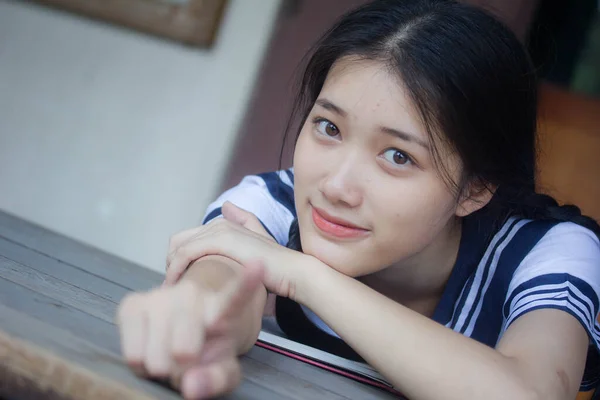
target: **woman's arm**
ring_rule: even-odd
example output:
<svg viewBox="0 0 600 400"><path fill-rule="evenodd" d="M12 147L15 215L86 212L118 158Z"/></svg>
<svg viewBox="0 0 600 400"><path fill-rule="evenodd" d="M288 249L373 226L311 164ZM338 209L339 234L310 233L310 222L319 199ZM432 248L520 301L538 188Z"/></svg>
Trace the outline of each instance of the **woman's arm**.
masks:
<svg viewBox="0 0 600 400"><path fill-rule="evenodd" d="M306 281L299 280L295 300L312 309L346 342L393 383L397 389L413 400L468 399L573 399L577 393L583 372L588 344L587 334L579 322L567 313L556 310L537 310L521 317L506 332L497 349L493 349L453 331L389 299L355 280L324 266L318 262L312 262L311 271L306 274ZM302 267L308 272L309 265Z"/></svg>
<svg viewBox="0 0 600 400"><path fill-rule="evenodd" d="M292 299L309 307L365 359L391 381L396 388L413 400L474 399L573 399L579 387L586 358L588 339L584 328L574 317L563 311L542 309L533 311L521 316L509 326L496 350L455 332L389 299L356 280L337 272L314 257L285 248L257 233L244 228L239 219L230 217L210 225L203 236L185 245L181 254L185 256L173 263L175 270L188 263L191 256L222 255L244 265L260 260L265 270L263 282L269 291ZM260 224L254 216L229 204L225 208L242 216L256 225Z"/></svg>
<svg viewBox="0 0 600 400"><path fill-rule="evenodd" d="M237 262L225 257L212 255L204 257L194 262L186 271L180 281L190 281L203 288L217 292L223 290L227 290L227 286L240 279L243 267ZM267 295L266 290L262 284L259 290L255 291L251 298L244 306L245 309L239 313L240 317L235 321L236 327L234 328L237 353L242 354L250 350L256 341L260 331L263 312L266 303Z"/></svg>

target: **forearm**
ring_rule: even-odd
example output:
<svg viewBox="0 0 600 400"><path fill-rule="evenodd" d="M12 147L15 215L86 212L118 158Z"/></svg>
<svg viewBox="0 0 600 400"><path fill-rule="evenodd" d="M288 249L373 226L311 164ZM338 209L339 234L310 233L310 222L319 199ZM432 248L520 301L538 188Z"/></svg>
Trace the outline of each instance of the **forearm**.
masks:
<svg viewBox="0 0 600 400"><path fill-rule="evenodd" d="M180 280L190 280L202 286L202 288L217 291L222 290L229 284L239 278L243 266L236 262L228 258L220 256L206 256L193 263L186 271ZM267 297L266 289L262 286L247 304L246 309L240 314L241 318L236 322L237 326L236 333L236 346L239 355L248 351L255 343L260 331L263 312Z"/></svg>
<svg viewBox="0 0 600 400"><path fill-rule="evenodd" d="M297 300L312 309L335 331L368 362L377 369L408 397L415 400L428 399L512 399L535 398L533 391L527 387L526 377L521 376L516 360L504 356L495 350L457 333L403 306L392 301L353 279L329 269L325 271L320 270L318 278L313 274L310 283L298 292Z"/></svg>

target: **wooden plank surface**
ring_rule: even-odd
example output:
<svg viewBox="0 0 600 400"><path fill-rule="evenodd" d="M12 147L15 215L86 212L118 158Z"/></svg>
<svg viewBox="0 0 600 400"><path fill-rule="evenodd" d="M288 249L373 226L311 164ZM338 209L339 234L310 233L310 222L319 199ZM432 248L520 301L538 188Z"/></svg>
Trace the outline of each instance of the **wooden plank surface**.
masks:
<svg viewBox="0 0 600 400"><path fill-rule="evenodd" d="M0 212L0 395L12 399L28 399L40 394L45 398L68 399L168 399L181 398L178 393L153 381L137 378L125 364L121 356L118 329L114 322L114 314L121 299L132 290L145 290L158 284L162 279L160 275L41 228ZM240 387L226 398L231 399L394 399L392 395L301 362L255 346L250 352L241 358L244 379Z"/></svg>
<svg viewBox="0 0 600 400"><path fill-rule="evenodd" d="M25 221L0 210L0 237L12 242L20 244L37 253L43 254L61 262L90 273L132 290L144 290L160 284L165 279L163 275L92 247L85 245L67 237L53 232L38 225ZM165 253L168 246L165 242Z"/></svg>
<svg viewBox="0 0 600 400"><path fill-rule="evenodd" d="M85 291L51 276L47 274L40 272L13 261L0 256L0 277L8 281L25 287L65 304L84 311L92 316L99 318L109 323L113 321L117 304L109 301L91 292Z"/></svg>
<svg viewBox="0 0 600 400"><path fill-rule="evenodd" d="M374 387L368 386L336 374L330 373L313 366L262 348L255 345L242 359L242 368L246 365L257 366L253 363L251 364L246 360L250 359L270 367L267 374L254 377L255 371L245 369L245 379L257 379L257 383L262 382L269 385L275 391L291 392L298 389L294 386L288 385L279 379L283 372L291 375L302 384L305 390L307 385L320 387L323 391L322 395L312 397L305 395L301 399L326 399L342 397L347 399L376 400L398 400L397 396Z"/></svg>
<svg viewBox="0 0 600 400"><path fill-rule="evenodd" d="M232 398L248 394L248 384L255 383L250 388L256 391L258 386L267 391L262 398L268 393L276 398L284 398L284 395L296 399L310 398L333 399L351 398L359 392L364 399L375 399L382 398L382 394L379 390L367 387L359 383L350 381L343 377L317 370L313 367L255 346L242 360L245 382ZM46 334L51 333L53 329L58 329L95 345L102 349L107 355L120 360L120 353L118 333L116 326L102 319L93 317L78 309L30 289L0 278L0 304L49 326L39 330ZM64 340L70 340L67 336Z"/></svg>
<svg viewBox="0 0 600 400"><path fill-rule="evenodd" d="M106 394L101 388L107 388L113 395L105 398L115 398L150 399L173 399L180 398L173 391L136 377L122 362L120 358L93 344L64 330L49 325L5 306L0 304L0 325L4 331L0 337L0 352L3 367L8 374L21 379L29 385L35 385L41 394L48 391L58 397L70 398L101 399L96 393ZM13 397L17 393L4 393Z"/></svg>
<svg viewBox="0 0 600 400"><path fill-rule="evenodd" d="M113 324L92 316L76 308L22 286L0 278L0 304L33 318L40 322L66 331L72 335L82 338L94 344L115 355L120 355L120 346L117 327Z"/></svg>
<svg viewBox="0 0 600 400"><path fill-rule="evenodd" d="M109 280L90 273L81 268L77 268L71 265L55 259L51 257L34 251L22 245L0 238L0 256L14 261L22 265L42 273L49 271L53 277L84 290L93 293L114 303L119 303L122 299L131 289L116 284Z"/></svg>

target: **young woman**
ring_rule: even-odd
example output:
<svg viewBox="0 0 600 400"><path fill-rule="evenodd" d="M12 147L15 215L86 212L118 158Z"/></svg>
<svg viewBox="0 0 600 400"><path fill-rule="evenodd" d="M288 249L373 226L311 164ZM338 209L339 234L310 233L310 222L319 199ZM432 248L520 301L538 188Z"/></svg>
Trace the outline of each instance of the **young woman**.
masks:
<svg viewBox="0 0 600 400"><path fill-rule="evenodd" d="M275 311L280 327L294 339L372 364L410 399L569 399L597 385L597 355L599 339L600 250L598 225L573 207L559 207L553 199L535 193L536 80L526 52L509 30L479 9L452 1L434 0L391 1L378 0L348 13L315 46L303 76L297 107L301 122L294 155L294 169L247 177L210 206L203 226L176 235L172 238L165 286L126 297L118 312L124 354L130 365L144 375L170 377L188 399L210 397L233 389L240 379L236 356L248 350L256 340L268 292L277 295Z"/></svg>

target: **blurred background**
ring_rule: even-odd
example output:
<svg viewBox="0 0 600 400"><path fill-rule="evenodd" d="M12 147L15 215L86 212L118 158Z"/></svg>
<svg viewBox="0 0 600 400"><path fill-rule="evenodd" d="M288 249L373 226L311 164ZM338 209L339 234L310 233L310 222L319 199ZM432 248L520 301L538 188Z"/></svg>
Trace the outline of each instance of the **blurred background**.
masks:
<svg viewBox="0 0 600 400"><path fill-rule="evenodd" d="M163 271L169 237L178 231L198 225L208 204L223 190L239 182L244 175L290 166L289 147L280 166L279 157L283 134L293 96L293 78L302 57L317 37L341 14L365 0L126 0L107 2L100 0L0 0L0 211L14 215L152 269ZM527 45L541 77L540 120L539 190L555 195L560 201L576 203L588 214L600 220L600 2L596 0L469 0L501 17ZM121 11L103 9L109 3L127 4Z"/></svg>

